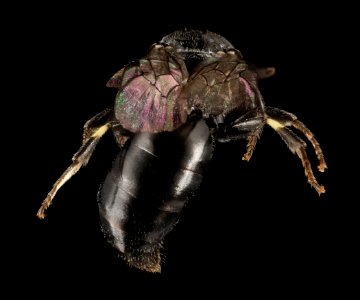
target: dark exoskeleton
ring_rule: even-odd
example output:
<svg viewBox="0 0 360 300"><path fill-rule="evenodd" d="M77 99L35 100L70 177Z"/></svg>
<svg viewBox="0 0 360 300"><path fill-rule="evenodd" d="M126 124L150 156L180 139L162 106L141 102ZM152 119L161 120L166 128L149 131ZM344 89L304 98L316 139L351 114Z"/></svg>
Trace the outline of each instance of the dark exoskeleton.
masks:
<svg viewBox="0 0 360 300"><path fill-rule="evenodd" d="M73 158L73 162L54 185L38 212L38 217L42 218L59 188L87 163L100 138L107 130L111 129L121 150L99 192L98 199L102 230L113 245L130 265L151 272L160 272L162 242L167 233L175 226L186 203L200 186L206 165L210 161L215 143L243 139L247 139L247 150L242 159L249 161L265 124L269 125L280 135L291 151L301 159L308 181L319 194L326 192L324 187L315 180L305 148L307 144L290 130L291 126L306 136L313 146L319 162L318 169L322 172L327 168L322 151L312 132L291 113L265 105L257 84L257 80L274 75L274 68L256 68L247 65L240 52L221 36L208 31L190 30L179 30L165 37L158 43L151 46L146 56L124 67L111 78L107 85L118 89L114 109L107 109L89 120L84 127L83 144ZM186 64L190 58L199 62L189 76Z"/></svg>

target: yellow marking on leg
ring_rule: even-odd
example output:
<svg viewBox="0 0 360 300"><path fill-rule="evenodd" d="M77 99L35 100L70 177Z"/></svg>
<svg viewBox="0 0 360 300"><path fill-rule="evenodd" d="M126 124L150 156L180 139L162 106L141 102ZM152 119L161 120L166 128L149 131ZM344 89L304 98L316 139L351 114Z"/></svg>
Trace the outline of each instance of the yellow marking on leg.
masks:
<svg viewBox="0 0 360 300"><path fill-rule="evenodd" d="M277 130L281 128L283 128L286 126L277 121L273 119L269 118L267 118L266 121L266 123L270 126L275 130Z"/></svg>
<svg viewBox="0 0 360 300"><path fill-rule="evenodd" d="M102 126L98 128L97 128L91 136L92 137L96 138L100 138L106 133L109 128L109 124L106 124Z"/></svg>
<svg viewBox="0 0 360 300"><path fill-rule="evenodd" d="M77 173L82 166L86 165L94 150L97 143L102 136L106 133L109 128L109 123L108 123L96 129L95 129L93 133L89 139L84 140L83 145L74 156L73 162L65 171L55 183L45 199L42 204L37 214L38 218L42 219L45 217L45 213L46 209L50 206L55 196L58 191L71 177ZM94 142L87 145L86 143L93 137ZM86 147L85 152L83 147Z"/></svg>

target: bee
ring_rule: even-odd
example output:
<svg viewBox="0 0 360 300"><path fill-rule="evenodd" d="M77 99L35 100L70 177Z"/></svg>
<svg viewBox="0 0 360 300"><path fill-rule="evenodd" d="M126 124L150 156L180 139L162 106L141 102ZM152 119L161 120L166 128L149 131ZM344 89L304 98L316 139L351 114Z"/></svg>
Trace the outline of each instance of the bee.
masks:
<svg viewBox="0 0 360 300"><path fill-rule="evenodd" d="M173 31L158 43L153 44L143 58L130 63L119 71L108 81L107 86L118 90L113 107L99 113L85 123L82 145L72 158L72 163L56 182L44 201L37 214L40 219L45 218L45 211L50 205L60 187L88 162L100 138L108 131L112 131L120 151L98 193L98 200L101 225L104 234L129 265L150 272L161 272L161 251L163 239L174 227L178 221L185 205L200 186L206 167L210 162L216 144L242 139L247 141L246 152L241 159L249 161L264 126L268 125L278 133L290 150L300 158L308 182L320 194L325 192L325 188L317 182L307 155L305 142L292 131L290 126L303 134L312 145L319 161L318 170L322 173L327 167L322 150L314 135L294 114L265 105L257 81L274 75L275 68L257 68L246 63L241 52L223 37L210 31L190 30ZM194 58L198 63L189 73L187 65Z"/></svg>

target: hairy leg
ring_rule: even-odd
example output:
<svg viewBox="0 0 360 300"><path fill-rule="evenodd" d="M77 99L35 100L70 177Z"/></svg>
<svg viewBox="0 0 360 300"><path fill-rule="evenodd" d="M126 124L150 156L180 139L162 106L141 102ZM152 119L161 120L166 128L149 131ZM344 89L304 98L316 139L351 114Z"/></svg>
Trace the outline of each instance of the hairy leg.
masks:
<svg viewBox="0 0 360 300"><path fill-rule="evenodd" d="M327 167L322 150L314 135L303 123L299 121L295 115L279 109L271 107L266 107L266 115L267 113L266 123L272 127L281 137L287 145L291 151L299 157L302 163L308 181L316 190L320 194L325 192L324 186L320 185L313 174L311 167L311 165L306 152L306 143L295 134L288 127L292 126L304 134L311 143L315 150L319 163L318 168L322 173Z"/></svg>
<svg viewBox="0 0 360 300"><path fill-rule="evenodd" d="M112 113L112 110L104 110L104 111L96 115L85 123L84 127L83 140L82 146L79 149L74 155L72 159L73 163L69 166L55 183L45 199L37 213L38 218L43 219L45 216L45 211L51 204L53 199L58 191L72 176L78 172L81 167L87 164L96 146L100 139L107 131L110 127L110 117Z"/></svg>

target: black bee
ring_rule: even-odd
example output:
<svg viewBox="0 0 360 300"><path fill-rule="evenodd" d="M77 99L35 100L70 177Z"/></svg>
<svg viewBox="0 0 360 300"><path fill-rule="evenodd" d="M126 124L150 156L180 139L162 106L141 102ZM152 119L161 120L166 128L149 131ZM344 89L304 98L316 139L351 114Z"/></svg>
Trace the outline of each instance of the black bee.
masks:
<svg viewBox="0 0 360 300"><path fill-rule="evenodd" d="M184 205L200 186L207 163L211 160L215 143L243 139L247 139L247 150L242 159L249 161L265 124L269 125L279 134L290 150L300 158L308 181L320 195L326 191L315 179L305 148L307 144L288 128L293 127L305 135L314 148L319 162L318 170L322 172L327 168L322 151L312 132L291 113L265 105L257 81L275 74L275 68L257 68L248 65L239 50L235 49L231 43L221 36L208 31L190 30L180 30L167 35L158 43L151 46L146 56L125 66L110 79L106 86L118 89L114 108L105 110L86 122L84 127L83 144L73 158L73 162L53 186L38 212L38 217L43 218L58 189L88 162L100 138L111 129L121 150L99 192L98 199L101 223L104 234L130 265L151 272L161 272L161 247L163 239L177 223ZM189 75L186 63L193 59L199 62Z"/></svg>

